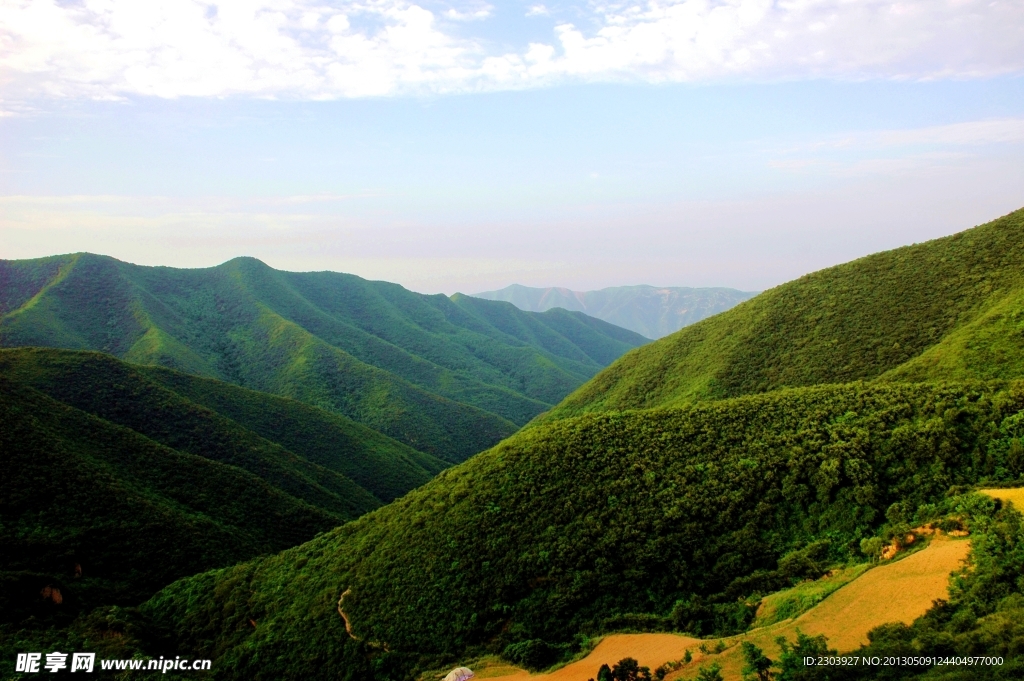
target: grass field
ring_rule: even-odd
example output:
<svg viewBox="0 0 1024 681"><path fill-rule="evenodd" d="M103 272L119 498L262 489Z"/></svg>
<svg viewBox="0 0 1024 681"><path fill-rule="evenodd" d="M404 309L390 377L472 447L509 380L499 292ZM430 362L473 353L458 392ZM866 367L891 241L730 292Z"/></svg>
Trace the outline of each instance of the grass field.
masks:
<svg viewBox="0 0 1024 681"><path fill-rule="evenodd" d="M798 617L756 629L740 636L723 639L726 648L721 654L704 654L698 648L703 642L708 648L718 642L669 633L611 635L604 638L588 656L549 674L532 675L504 664L480 668L478 678L499 678L504 681L586 681L594 677L602 664L613 664L626 657L632 657L652 669L671 661L683 659L686 649L694 656L692 662L667 677L670 681L695 678L700 667L715 662L721 664L723 677L729 681L741 679L743 662L739 643L752 641L774 659L780 650L774 640L781 635L792 641L798 630L809 635L825 634L830 644L841 652L852 650L867 642L867 632L882 624L895 621L909 623L926 612L934 600L945 596L950 574L967 556L970 541L936 538L924 549L893 562L868 570ZM993 490L1000 493L1011 492L1024 499L1024 490Z"/></svg>
<svg viewBox="0 0 1024 681"><path fill-rule="evenodd" d="M1024 511L1024 488L1007 488L1005 489L991 489L979 490L983 493L995 498L999 499L1004 502L1010 502L1020 511Z"/></svg>
<svg viewBox="0 0 1024 681"><path fill-rule="evenodd" d="M815 606L834 592L862 575L871 565L866 562L849 567L838 569L820 579L806 581L792 588L771 594L763 599L758 609L756 618L751 625L754 628L769 626L778 622L795 617Z"/></svg>

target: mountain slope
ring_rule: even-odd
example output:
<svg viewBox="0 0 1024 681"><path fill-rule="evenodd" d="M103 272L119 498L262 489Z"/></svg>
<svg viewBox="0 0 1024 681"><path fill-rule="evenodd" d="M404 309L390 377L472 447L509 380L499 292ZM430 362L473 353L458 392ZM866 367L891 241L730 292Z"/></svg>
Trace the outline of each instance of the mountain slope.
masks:
<svg viewBox="0 0 1024 681"><path fill-rule="evenodd" d="M396 285L335 273L293 273L277 271L252 258L239 258L214 268L195 270L135 266L102 256L80 254L25 261L0 261L0 347L40 346L98 350L134 363L158 365L296 399L347 416L419 450L455 463L493 444L563 398L621 353L647 340L612 327L580 322L572 326L573 338L563 337L564 319L527 313L494 302L488 315L446 297L416 294ZM499 328L489 318L510 322ZM583 347L602 349L589 354Z"/></svg>
<svg viewBox="0 0 1024 681"><path fill-rule="evenodd" d="M612 287L593 291L580 292L558 287L536 288L514 284L500 290L471 294L477 298L511 302L523 311L543 312L555 308L581 312L654 339L663 337L691 324L726 310L757 294L725 288L654 287L645 285Z"/></svg>
<svg viewBox="0 0 1024 681"><path fill-rule="evenodd" d="M296 497L348 519L360 515L428 481L447 464L342 417L297 402L166 369L135 366L98 353L28 348L0 350L0 376L43 392L50 397L167 446L244 469Z"/></svg>
<svg viewBox="0 0 1024 681"><path fill-rule="evenodd" d="M448 465L345 418L298 402L162 368L135 366L99 353L36 348L0 349L0 456L4 473L0 486L0 625L34 628L66 622L98 605L134 605L175 579L296 545L373 509L428 481ZM39 597L46 586L60 594L56 599Z"/></svg>
<svg viewBox="0 0 1024 681"><path fill-rule="evenodd" d="M57 401L28 386L0 376L0 450L4 459L0 498L0 568L3 623L16 623L33 616L29 626L69 620L77 613L102 604L134 604L174 579L281 549L307 539L342 522L343 517L307 504L247 471L197 455L177 451L129 430ZM58 589L58 598L39 597L45 586Z"/></svg>
<svg viewBox="0 0 1024 681"><path fill-rule="evenodd" d="M989 223L949 237L873 255L842 265L817 272L770 290L730 310L628 354L583 386L543 418L554 419L597 410L644 408L769 391L782 387L876 379L909 380L954 380L976 378L1015 378L1024 376L1020 327L1024 314L1024 209Z"/></svg>
<svg viewBox="0 0 1024 681"><path fill-rule="evenodd" d="M1024 462L1013 454L1024 397L1024 385L853 385L789 390L682 408L578 417L528 429L391 504L301 546L271 557L183 580L162 591L143 607L157 626L169 632L177 647L215 658L223 678L301 678L312 674L352 679L406 678L424 665L526 641L564 651L580 632L667 623L692 632L733 631L751 619L757 596L822 573L829 562L854 556L861 539L932 514L951 489L987 478L1006 479L1024 474ZM358 642L348 635L338 608L343 607Z"/></svg>

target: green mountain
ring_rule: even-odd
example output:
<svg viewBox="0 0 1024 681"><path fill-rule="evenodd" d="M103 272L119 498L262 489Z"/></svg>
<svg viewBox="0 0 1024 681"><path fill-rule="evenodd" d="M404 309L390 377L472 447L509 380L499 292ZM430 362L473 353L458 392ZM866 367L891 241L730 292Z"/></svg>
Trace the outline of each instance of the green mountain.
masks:
<svg viewBox="0 0 1024 681"><path fill-rule="evenodd" d="M627 350L647 342L643 337L577 313L525 313L508 304L455 296L415 294L397 285L336 273L294 273L277 271L252 258L238 258L215 268L190 270L137 266L89 253L30 260L0 262L0 347L38 346L101 351L133 363L157 365L295 399L346 416L424 452L455 463L494 444L554 404Z"/></svg>
<svg viewBox="0 0 1024 681"><path fill-rule="evenodd" d="M630 353L574 393L544 418L553 419L594 411L647 408L764 392L786 387L865 380L904 381L1024 378L1024 209L996 220L956 235L877 254L810 274L768 291L732 309Z"/></svg>
<svg viewBox="0 0 1024 681"><path fill-rule="evenodd" d="M752 619L760 596L825 572L830 565L857 557L861 539L926 522L943 508L949 492L986 479L1013 479L1024 473L1020 452L1024 383L966 385L847 385L795 389L680 408L582 416L528 429L391 504L286 552L176 582L147 602L142 609L176 649L214 658L219 678L274 679L287 678L414 679L418 671L490 651L543 666L578 649L581 636L617 629L676 630L719 635L743 629Z"/></svg>
<svg viewBox="0 0 1024 681"><path fill-rule="evenodd" d="M480 653L497 653L535 668L566 658L595 633L613 630L675 630L720 636L748 626L761 596L825 572L833 564L860 559L863 539L889 539L935 518L972 519L977 497L963 494L976 484L1024 484L1024 383L1004 380L1016 377L1013 297L1022 259L1022 212L961 235L883 254L805 277L627 355L558 407L558 419L544 419L387 506L283 553L179 581L163 590L141 607L149 621L172 646L211 656L222 678L287 678L400 679ZM979 572L981 582L1003 585L980 601L991 611L1005 598L1024 599L1019 583L990 577L1014 563L1004 561ZM939 382L951 365L959 382ZM921 362L931 351L946 362ZM911 375L931 382L900 382Z"/></svg>
<svg viewBox="0 0 1024 681"><path fill-rule="evenodd" d="M523 311L542 312L556 308L581 312L654 339L661 338L691 324L724 311L757 294L726 288L655 287L646 285L611 287L598 290L581 292L558 287L536 288L514 284L499 290L471 294L478 298L511 302Z"/></svg>
<svg viewBox="0 0 1024 681"><path fill-rule="evenodd" d="M447 464L345 418L295 401L165 369L131 365L99 353L29 348L0 351L0 446L4 471L0 501L0 599L3 623L64 621L97 605L136 604L174 579L292 546L376 508L433 478ZM60 602L39 598L45 586L58 589Z"/></svg>

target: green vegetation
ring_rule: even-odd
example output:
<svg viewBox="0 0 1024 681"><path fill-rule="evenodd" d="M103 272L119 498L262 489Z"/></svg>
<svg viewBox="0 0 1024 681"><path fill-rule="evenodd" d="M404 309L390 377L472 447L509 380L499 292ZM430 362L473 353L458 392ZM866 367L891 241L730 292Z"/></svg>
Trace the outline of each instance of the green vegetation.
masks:
<svg viewBox="0 0 1024 681"><path fill-rule="evenodd" d="M102 637L104 622L116 622L130 649L213 658L217 677L245 679L324 678L395 681L468 658L497 654L535 668L567 660L592 636L619 629L680 631L720 639L749 628L765 595L794 588L774 603L794 610L820 595L829 568L879 553L883 543L929 521L971 525L974 564L957 577L951 596L915 624L875 630L870 650L1003 654L1012 662L990 678L1020 676L1024 610L1021 516L968 491L982 485L1024 484L1024 408L1018 303L1024 300L1024 210L960 235L877 255L805 277L626 356L526 429L388 504L274 555L260 555L395 496L417 466L427 476L512 430L617 352L627 333L565 311L528 316L507 305L456 296L418 296L395 286L329 274L290 275L244 259L202 272L139 268L92 256L3 265L2 276L18 285L3 294L2 341L92 346L138 362L178 366L344 413L437 458L430 459L386 439L364 439L351 423L307 406L155 367L126 366L106 357L37 350L0 353L3 390L19 477L4 492L4 555L31 556L33 564L5 566L4 610L23 618L57 617L41 597L55 579L86 606L105 605L69 627L67 636ZM150 580L154 585L198 569L218 568L173 582L136 609L110 610L144 592L130 577L162 551L146 540L114 548L128 555L122 567L101 551L107 582L95 587L66 558L95 527L123 542L165 525L189 536L196 547ZM760 651L744 649L749 675L791 681L847 674L802 667L802 656L827 651L825 640L805 636L783 646L774 668ZM332 450L323 429L348 433L354 449ZM28 499L65 467L69 486ZM954 670L906 668L891 673L956 677ZM387 489L369 487L381 462L391 471ZM721 678L718 667L706 666L700 678Z"/></svg>
<svg viewBox="0 0 1024 681"><path fill-rule="evenodd" d="M0 261L0 347L39 346L101 351L137 364L157 365L291 398L344 415L423 452L454 463L496 443L557 402L627 350L646 342L646 338L574 312L526 313L509 304L455 296L416 294L396 285L335 273L293 273L277 271L252 258L240 258L210 269L186 270L134 266L107 257L80 254L23 261Z"/></svg>
<svg viewBox="0 0 1024 681"><path fill-rule="evenodd" d="M1001 379L1024 377L1024 215L1022 209L992 222L949 237L881 253L807 275L766 292L723 313L628 354L570 396L542 419L551 420L593 411L650 408L764 392L781 388L874 379L897 381Z"/></svg>
<svg viewBox="0 0 1024 681"><path fill-rule="evenodd" d="M0 376L34 388L63 403L133 431L168 447L245 469L295 497L347 519L363 514L425 483L446 466L445 462L417 451L339 415L311 407L303 403L165 369L135 366L98 353L29 348L0 351Z"/></svg>
<svg viewBox="0 0 1024 681"><path fill-rule="evenodd" d="M0 378L0 410L4 426L1 432L4 460L0 553L3 557L3 621L14 624L30 617L61 620L99 604L136 604L149 594L178 577L288 547L340 523L344 517L315 507L273 487L247 471L163 446L139 434L56 401L31 388ZM60 589L60 599L40 599L40 590L49 585Z"/></svg>
<svg viewBox="0 0 1024 681"><path fill-rule="evenodd" d="M846 567L834 569L828 574L816 580L808 580L788 589L766 596L762 601L751 627L762 627L795 617L815 606L831 594L855 579L872 566L868 563L860 563ZM880 547L883 540L879 537L871 537L861 541L862 550L865 542L876 542Z"/></svg>
<svg viewBox="0 0 1024 681"><path fill-rule="evenodd" d="M225 674L241 678L299 677L313 673L348 678L399 678L470 654L499 653L520 642L535 641L524 648L572 646L578 635L599 632L627 617L657 619L663 627L703 634L740 632L749 625L760 596L823 574L829 565L860 555L860 540L932 516L952 488L1010 476L1004 454L1014 449L1004 433L1024 407L1023 385L978 383L967 385L849 385L795 389L675 409L588 415L526 430L391 504L301 546L267 558L183 580L162 591L144 606L145 613L181 647L217 658ZM343 606L359 642L348 637L338 611L338 596L349 589Z"/></svg>
<svg viewBox="0 0 1024 681"><path fill-rule="evenodd" d="M134 606L176 579L291 547L371 510L432 478L447 464L338 415L302 403L164 369L131 365L100 353L28 348L0 351L0 445L4 471L0 491L0 639L67 641L71 633L95 629L86 615L100 606Z"/></svg>
<svg viewBox="0 0 1024 681"><path fill-rule="evenodd" d="M652 678L649 667L641 667L636 659L627 657L621 660L610 668L607 664L601 666L597 675L597 681L652 681Z"/></svg>
<svg viewBox="0 0 1024 681"><path fill-rule="evenodd" d="M870 643L855 653L859 655L940 657L953 656L990 656L1003 658L1003 665L919 665L887 670L875 668L849 670L827 677L838 681L868 679L919 679L951 681L963 679L1019 679L1024 672L1024 517L1012 506L1003 506L998 500L986 499L977 503L965 513L972 536L971 562L953 578L948 600L939 602L927 613L909 626L901 624L883 625L869 634ZM812 678L825 678L819 674Z"/></svg>
<svg viewBox="0 0 1024 681"><path fill-rule="evenodd" d="M980 495L969 495L946 504L970 527L972 545L969 563L956 573L950 585L948 600L940 600L924 615L911 624L893 623L880 626L870 632L868 644L845 654L860 660L875 658L881 660L900 658L901 664L865 664L821 667L804 665L805 657L836 656L824 636L812 637L800 634L792 645L780 637L781 654L777 662L770 661L756 646L745 642L743 652L749 668L762 669L756 676L761 681L864 681L904 679L924 681L942 681L1018 679L1024 670L1024 518L1014 507ZM1002 664L976 664L955 661L973 656L999 658ZM919 664L906 661L917 658Z"/></svg>

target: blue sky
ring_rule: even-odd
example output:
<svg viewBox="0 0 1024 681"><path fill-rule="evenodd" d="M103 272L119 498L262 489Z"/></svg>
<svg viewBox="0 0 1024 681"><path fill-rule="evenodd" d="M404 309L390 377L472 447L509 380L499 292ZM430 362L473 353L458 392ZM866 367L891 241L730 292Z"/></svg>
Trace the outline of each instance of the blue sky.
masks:
<svg viewBox="0 0 1024 681"><path fill-rule="evenodd" d="M209 266L243 253L292 270L330 269L395 281L424 292L478 291L516 283L589 289L622 284L718 285L759 291L809 271L887 248L952 233L1024 206L1024 2L957 0L760 0L590 3L374 2L228 2L88 0L72 2L0 1L0 258L21 258L85 250L146 264Z"/></svg>

